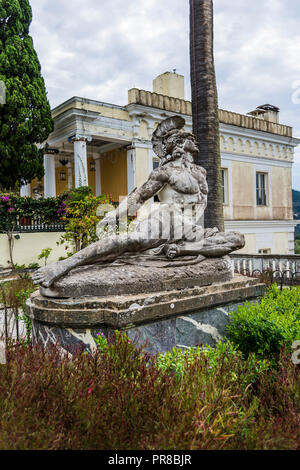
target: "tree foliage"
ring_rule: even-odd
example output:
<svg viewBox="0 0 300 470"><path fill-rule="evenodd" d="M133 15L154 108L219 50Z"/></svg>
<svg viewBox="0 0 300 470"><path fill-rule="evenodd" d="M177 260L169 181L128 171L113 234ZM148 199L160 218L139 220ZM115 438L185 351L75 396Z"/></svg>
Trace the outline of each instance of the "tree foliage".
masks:
<svg viewBox="0 0 300 470"><path fill-rule="evenodd" d="M50 106L47 98L44 80L41 74L41 67L33 45L33 41L29 34L29 29L32 19L32 11L28 0L0 0L0 79L6 86L6 104L0 106L0 186L4 189L10 189L15 188L17 183L26 184L36 177L41 178L44 173L42 152L37 149L37 144L44 142L53 130L53 124Z"/></svg>

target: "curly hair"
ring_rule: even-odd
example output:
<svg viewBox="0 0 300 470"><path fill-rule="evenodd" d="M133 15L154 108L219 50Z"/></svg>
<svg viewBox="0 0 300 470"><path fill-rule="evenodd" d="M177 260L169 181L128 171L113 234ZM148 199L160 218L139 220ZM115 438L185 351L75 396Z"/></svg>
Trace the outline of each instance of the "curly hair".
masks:
<svg viewBox="0 0 300 470"><path fill-rule="evenodd" d="M184 144L187 139L191 139L195 141L196 140L194 135L188 132L176 131L172 130L163 140L162 146L164 150L165 156L161 161L161 165L181 157L185 155L186 151L184 149Z"/></svg>

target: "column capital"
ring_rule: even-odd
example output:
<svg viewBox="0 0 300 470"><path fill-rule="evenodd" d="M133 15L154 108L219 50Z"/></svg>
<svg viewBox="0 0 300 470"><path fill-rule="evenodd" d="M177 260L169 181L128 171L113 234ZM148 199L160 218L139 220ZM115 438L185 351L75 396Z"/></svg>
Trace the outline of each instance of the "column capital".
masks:
<svg viewBox="0 0 300 470"><path fill-rule="evenodd" d="M59 154L59 150L55 148L45 148L44 151L44 155L55 155Z"/></svg>
<svg viewBox="0 0 300 470"><path fill-rule="evenodd" d="M124 150L127 151L127 152L135 149L135 147L132 143L124 147Z"/></svg>
<svg viewBox="0 0 300 470"><path fill-rule="evenodd" d="M70 138L73 143L74 147L74 157L75 179L75 187L78 188L84 186L88 186L88 175L87 152L87 147L86 143L89 139L92 140L91 137L83 136L77 134Z"/></svg>
<svg viewBox="0 0 300 470"><path fill-rule="evenodd" d="M68 138L68 141L73 143L74 142L80 142L78 141L87 142L91 142L93 137L79 134L76 134Z"/></svg>

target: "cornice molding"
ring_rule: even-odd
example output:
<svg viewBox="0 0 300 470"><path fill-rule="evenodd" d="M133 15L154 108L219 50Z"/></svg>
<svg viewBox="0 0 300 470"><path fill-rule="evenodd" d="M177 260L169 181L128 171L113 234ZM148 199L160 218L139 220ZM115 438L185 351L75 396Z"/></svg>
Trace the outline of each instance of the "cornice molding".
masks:
<svg viewBox="0 0 300 470"><path fill-rule="evenodd" d="M294 230L294 229L300 222L296 220L225 220L225 224L226 230L230 229L239 229L243 228L248 230L253 229L273 229L271 230L278 229L276 231L280 232L283 228L286 230L289 228Z"/></svg>
<svg viewBox="0 0 300 470"><path fill-rule="evenodd" d="M292 161L286 161L273 158L264 157L260 156L252 156L245 154L238 153L234 154L229 152L223 151L221 153L221 158L226 161L235 161L245 163L251 163L257 165L266 165L279 167L290 168L294 167Z"/></svg>

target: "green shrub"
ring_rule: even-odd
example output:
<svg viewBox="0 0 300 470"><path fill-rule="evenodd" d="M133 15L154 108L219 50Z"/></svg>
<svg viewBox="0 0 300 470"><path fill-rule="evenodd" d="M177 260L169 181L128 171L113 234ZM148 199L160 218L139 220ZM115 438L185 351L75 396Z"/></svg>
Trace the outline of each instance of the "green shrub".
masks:
<svg viewBox="0 0 300 470"><path fill-rule="evenodd" d="M40 265L37 263L31 263L28 265L28 269L32 270L37 269L39 269Z"/></svg>
<svg viewBox="0 0 300 470"><path fill-rule="evenodd" d="M17 271L22 271L26 269L26 265L24 264L22 265L14 264L14 269Z"/></svg>
<svg viewBox="0 0 300 470"><path fill-rule="evenodd" d="M228 340L226 338L224 342L219 342L215 348L210 347L198 348L191 347L184 350L177 348L173 348L173 350L163 354L158 354L157 361L157 367L164 372L172 373L173 372L178 379L182 379L188 367L201 357L208 359L209 368L212 374L214 374L215 370L223 359L226 363L227 362L241 357L241 353L235 345ZM251 378L247 375L244 381L248 384L255 381L260 373L269 368L269 363L265 360L257 360L253 353L249 358L247 365L248 369L251 365L251 370L253 374ZM235 375L234 369L232 370L233 378Z"/></svg>
<svg viewBox="0 0 300 470"><path fill-rule="evenodd" d="M12 308L16 313L23 305L23 300L19 298L19 294L28 291L35 292L33 291L37 288L33 286L33 281L29 278L20 278L15 280L4 283L0 288L0 303L2 303L8 308Z"/></svg>
<svg viewBox="0 0 300 470"><path fill-rule="evenodd" d="M26 301L30 296L37 288L33 285L33 281L29 278L23 277L6 283L0 286L0 304L3 303L3 308L7 311L11 309L15 317L21 320L25 323L26 334L26 338L24 340L26 344L30 345L32 340L32 331L31 320L26 312Z"/></svg>
<svg viewBox="0 0 300 470"><path fill-rule="evenodd" d="M92 194L92 188L88 187L82 187L63 193L61 197L62 201L59 211L59 213L65 223L65 232L61 237L57 245L65 245L66 252L71 247L76 252L80 251L81 249L98 240L97 233L97 225L102 217L97 217L97 209L101 204L105 205L110 203L109 198L103 195L96 197Z"/></svg>
<svg viewBox="0 0 300 470"><path fill-rule="evenodd" d="M103 332L99 332L96 337L95 340L95 342L99 351L99 352L103 353L102 352L106 351L108 346L108 342Z"/></svg>
<svg viewBox="0 0 300 470"><path fill-rule="evenodd" d="M255 304L247 302L238 308L237 312L230 313L231 322L227 329L227 336L243 353L246 358L252 353L256 354L258 358L267 358L271 360L276 360L283 345L288 344L291 346L294 341L300 339L300 288L284 289L282 291L274 284L268 291L259 304Z"/></svg>
<svg viewBox="0 0 300 470"><path fill-rule="evenodd" d="M52 248L46 248L44 249L43 249L38 257L39 261L40 260L44 259L45 265L46 267L48 259L51 254L53 250Z"/></svg>
<svg viewBox="0 0 300 470"><path fill-rule="evenodd" d="M27 289L23 289L16 293L16 297L20 303L20 307L23 313L23 315L19 316L19 319L23 321L25 325L26 335L26 343L27 345L31 345L32 341L32 325L30 317L27 314L26 302L29 298L31 294L35 291L35 287L31 286Z"/></svg>

